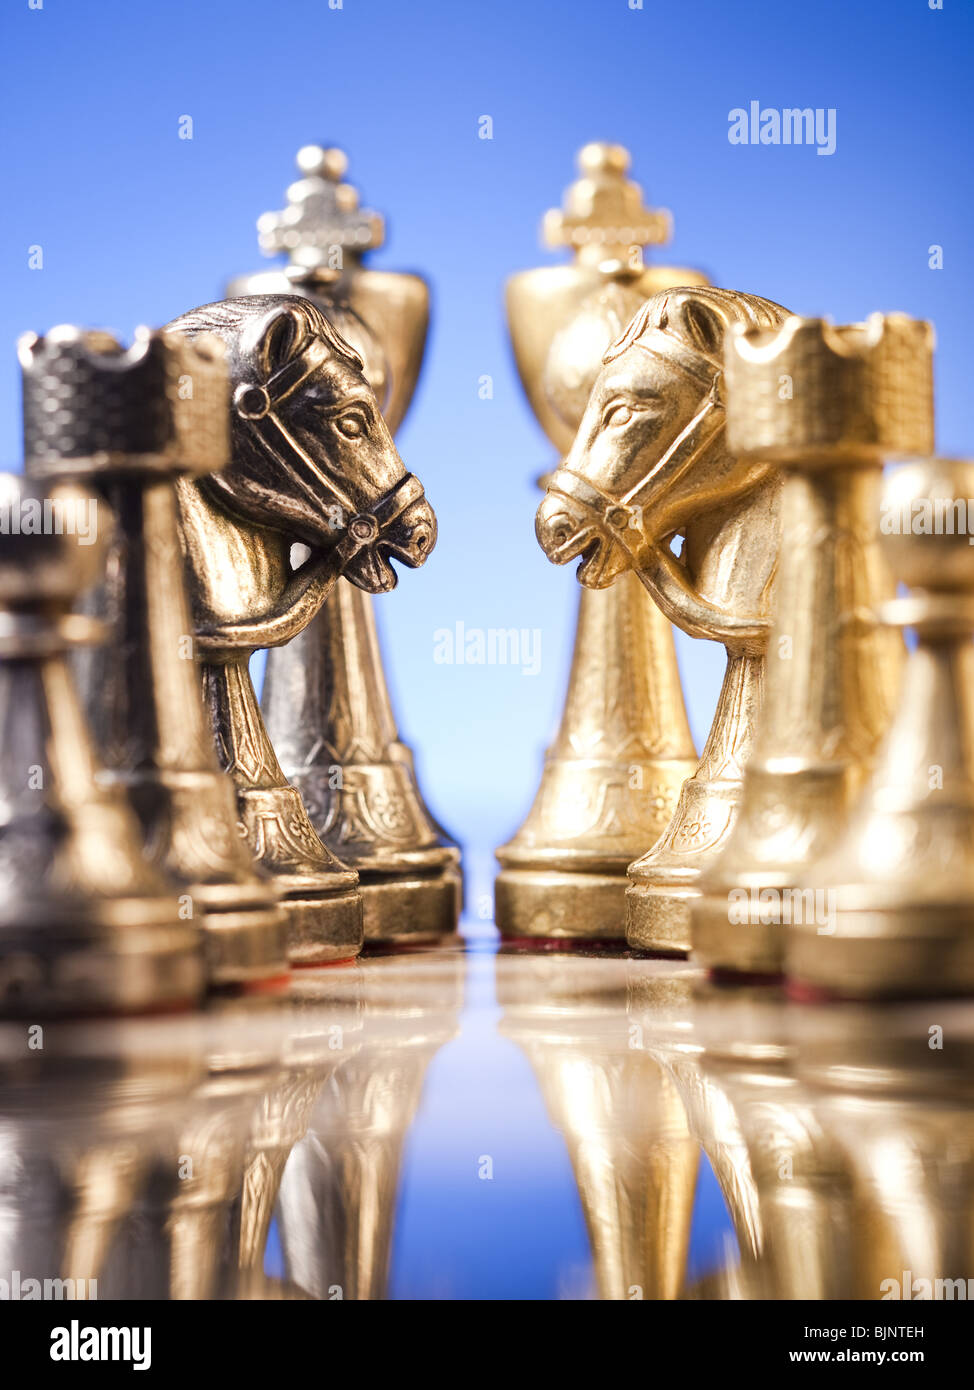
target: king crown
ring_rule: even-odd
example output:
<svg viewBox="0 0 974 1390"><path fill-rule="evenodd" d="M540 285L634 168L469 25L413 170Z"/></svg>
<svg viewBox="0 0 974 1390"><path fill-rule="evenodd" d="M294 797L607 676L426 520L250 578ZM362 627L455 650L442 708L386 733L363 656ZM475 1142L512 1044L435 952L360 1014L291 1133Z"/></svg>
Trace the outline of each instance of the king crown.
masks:
<svg viewBox="0 0 974 1390"><path fill-rule="evenodd" d="M351 250L356 254L381 246L384 239L384 221L378 213L359 207L359 193L352 185L342 181L347 167L347 158L341 150L311 144L298 152L297 163L303 177L287 188L287 207L281 211L264 213L257 222L260 249L267 255L288 254L292 265L307 269L332 268L336 248Z"/></svg>
<svg viewBox="0 0 974 1390"><path fill-rule="evenodd" d="M545 216L542 229L542 241L549 247L570 246L581 260L601 260L627 257L634 248L663 244L671 238L672 224L669 211L645 208L641 186L625 178L631 161L628 151L620 145L592 143L582 147L577 158L581 178L566 189L562 209L550 210Z"/></svg>
<svg viewBox="0 0 974 1390"><path fill-rule="evenodd" d="M825 320L790 316L779 329L750 331L735 325L724 348L728 445L733 453L759 455L780 461L827 462L830 457L856 457L871 461L933 451L932 325L901 314L876 314L863 323L837 326Z"/></svg>
<svg viewBox="0 0 974 1390"><path fill-rule="evenodd" d="M77 476L114 471L208 472L225 467L229 456L229 382L222 341L208 334L192 341L177 335L139 327L128 350L108 333L61 324L44 337L28 333L17 344L23 383L25 468L34 476Z"/></svg>

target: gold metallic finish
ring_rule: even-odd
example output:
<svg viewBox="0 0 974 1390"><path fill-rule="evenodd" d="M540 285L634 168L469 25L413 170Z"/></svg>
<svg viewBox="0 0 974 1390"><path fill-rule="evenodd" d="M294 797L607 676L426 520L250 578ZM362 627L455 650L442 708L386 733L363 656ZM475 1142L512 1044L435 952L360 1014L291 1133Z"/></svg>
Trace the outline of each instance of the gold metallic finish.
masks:
<svg viewBox="0 0 974 1390"><path fill-rule="evenodd" d="M363 1012L361 1047L342 1061L318 1092L304 1137L296 1144L282 1177L278 1207L279 1231L288 1283L317 1299L376 1300L386 1298L404 1146L419 1105L427 1069L437 1051L456 1036L463 997L464 958L458 953L433 956L421 953L361 961ZM345 981L317 983L310 977L302 993L308 1008L325 991L338 997Z"/></svg>
<svg viewBox="0 0 974 1390"><path fill-rule="evenodd" d="M413 942L434 939L455 930L459 909L459 880L456 850L448 847L421 800L408 749L400 743L383 673L372 605L351 585L342 581L329 598L325 622L319 616L304 633L268 663L261 703L269 733L292 783L300 790L313 822L327 844L358 869L363 902L366 940Z"/></svg>
<svg viewBox="0 0 974 1390"><path fill-rule="evenodd" d="M699 766L680 788L678 801L648 851L629 868L627 940L635 948L679 956L688 952L690 911L702 870L727 833L735 813L762 692L764 643L777 547L778 482L769 466L737 460L725 437L722 360L723 340L733 324L767 328L783 321L787 311L769 301L719 288L690 286L664 290L648 300L605 354L567 458L551 477L536 522L538 540L550 560L561 565L580 558L578 578L588 588L612 594L638 577L663 614L692 636L723 642L729 658L715 717ZM671 547L676 537L683 541L678 556Z"/></svg>
<svg viewBox="0 0 974 1390"><path fill-rule="evenodd" d="M311 623L287 645L269 652L262 701L264 719L286 776L300 791L315 829L329 850L358 872L366 940L411 943L434 940L455 931L462 896L458 848L425 806L409 750L400 740L384 670L371 597L340 578ZM303 178L288 188L288 208L259 218L260 244L266 254L288 253L287 266L233 281L229 293L298 292L310 298L359 353L390 430L395 433L410 403L424 352L429 315L429 287L416 275L373 270L362 265L362 254L383 244L383 219L359 207L358 192L344 180L348 160L340 150L307 145L297 155Z"/></svg>
<svg viewBox="0 0 974 1390"><path fill-rule="evenodd" d="M191 1087L199 1080L199 1065L184 1049L152 1058L91 1055L75 1046L69 1055L53 1056L55 1024L46 1025L43 1052L3 1046L0 1064L0 1115L10 1176L3 1199L4 1248L0 1260L0 1277L9 1283L14 1270L74 1280L73 1292L62 1296L78 1298L151 1296L141 1262L118 1258L121 1245L131 1230L140 1194L164 1147L169 1127L177 1124ZM80 1028L72 1027L72 1043L81 1032L91 1033L91 1019ZM140 1026L130 1019L124 1026L113 1020L112 1028ZM18 1201L15 1191L19 1180L24 1184Z"/></svg>
<svg viewBox="0 0 974 1390"><path fill-rule="evenodd" d="M883 458L927 450L932 446L932 332L929 325L900 315L874 315L867 323L841 327L793 316L776 332L734 334L727 347L728 442L741 457L783 469L782 534L765 696L756 746L745 772L740 815L718 861L709 870L694 910L693 945L702 963L714 969L763 975L781 974L787 928L798 910L793 892L807 888L814 864L834 847L892 716L903 650L900 634L876 624L872 609L894 593L894 582L879 547L879 489Z"/></svg>
<svg viewBox="0 0 974 1390"><path fill-rule="evenodd" d="M695 1084L699 1106L694 1115L705 1123L700 1134L708 1150L734 1222L740 1251L740 1268L734 1272L742 1297L767 1299L814 1300L856 1297L852 1259L861 1218L846 1153L821 1123L809 1092L793 1077L790 1057L736 1055L733 1049L705 1049L696 1064L700 1072Z"/></svg>
<svg viewBox="0 0 974 1390"><path fill-rule="evenodd" d="M238 833L234 788L217 764L202 705L180 549L174 483L177 476L199 476L225 467L229 458L229 383L220 340L200 338L194 345L179 337L141 330L125 353L111 335L62 330L22 347L25 369L26 468L32 475L73 480L96 487L116 522L109 549L108 573L93 612L109 624L110 639L79 664L81 692L107 779L128 794L142 824L147 853L179 889L182 917L198 920L206 935L207 971L211 985L228 985L280 975L287 969L286 926L272 883L256 870L248 846ZM77 400L69 432L52 433L51 418L34 378L44 373L70 377ZM83 411L85 427L73 417Z"/></svg>
<svg viewBox="0 0 974 1390"><path fill-rule="evenodd" d="M671 1076L634 1033L625 1012L626 966L622 961L601 961L601 973L613 972L603 989L592 989L586 961L569 956L521 955L512 958L499 955L497 966L497 998L504 1011L498 1032L517 1043L532 1063L551 1121L564 1137L575 1174L591 1246L597 1296L606 1300L674 1300L683 1294L698 1167L698 1144L689 1132L685 1110Z"/></svg>
<svg viewBox="0 0 974 1390"><path fill-rule="evenodd" d="M417 478L404 470L357 353L310 301L294 296L259 295L210 304L181 317L170 328L187 334L218 333L226 345L233 393L231 466L219 475L179 484L180 520L205 691L221 763L237 784L240 820L252 850L281 893L288 924L291 963L318 963L354 957L363 942L362 903L356 871L343 865L319 839L298 790L287 782L267 734L247 667L253 650L286 644L307 626L342 573L368 592L388 592L398 581L390 556L413 568L423 564L435 541L436 521ZM296 542L309 547L309 556L295 569L290 555Z"/></svg>
<svg viewBox="0 0 974 1390"><path fill-rule="evenodd" d="M514 840L497 852L504 869L495 885L496 919L505 936L524 937L622 939L625 874L636 846L661 832L674 808L680 784L693 771L692 742L683 704L671 632L667 622L640 588L632 587L620 600L613 591L595 594L580 606L569 688L558 734L547 754L541 786L530 813Z"/></svg>
<svg viewBox="0 0 974 1390"><path fill-rule="evenodd" d="M820 1122L812 1096L793 1074L797 1049L789 1027L792 1012L775 990L740 987L732 991L713 987L699 970L659 979L657 962L631 961L629 1014L640 1042L666 1067L686 1108L690 1130L708 1157L733 1223L736 1242L709 1288L690 1290L690 1297L822 1299L854 1296L852 1258L862 1234L854 1223L857 1213L846 1154Z"/></svg>
<svg viewBox="0 0 974 1390"><path fill-rule="evenodd" d="M692 771L696 759L685 710L670 625L631 574L614 588L600 594L582 591L567 695L558 734L547 754L541 783L529 816L513 838L496 852L502 868L495 885L495 919L503 935L514 938L622 940L625 928L626 866L661 834L672 812L681 783ZM570 448L603 354L647 297L667 285L707 281L698 271L643 264L642 247L667 239L669 215L644 209L639 187L625 179L630 157L620 146L590 144L579 153L580 179L567 191L564 209L547 214L544 225L545 244L572 248L572 264L531 270L512 277L507 286L508 323L520 378L535 415L553 444L561 451Z"/></svg>
<svg viewBox="0 0 974 1390"><path fill-rule="evenodd" d="M193 1004L203 987L203 937L198 925L182 920L174 886L143 858L141 830L120 787L104 784L68 660L68 652L78 644L104 640L104 631L92 618L68 612L75 600L98 576L104 557L104 539L81 545L79 534L65 530L21 530L5 535L0 553L0 970L0 1015L39 1018L62 1014L136 1011ZM67 507L97 509L97 499L71 486L54 486L48 495L36 480L0 474L0 505L22 518L32 506L40 515L45 499Z"/></svg>
<svg viewBox="0 0 974 1390"><path fill-rule="evenodd" d="M824 1192L837 1231L848 1225L850 1234L840 1251L856 1298L949 1299L961 1296L971 1267L971 1197L974 1180L974 1124L972 1120L972 1046L970 1009L940 1000L937 1018L950 1042L942 1049L932 1046L929 1007L833 1007L795 1009L804 1024L796 1049L795 1072L813 1103L817 1124L843 1158L854 1200L851 1222L842 1208L841 1193Z"/></svg>
<svg viewBox="0 0 974 1390"><path fill-rule="evenodd" d="M280 1069L272 1085L260 1098L252 1119L245 1149L239 1213L238 1261L240 1278L237 1298L250 1291L260 1297L266 1245L283 1175L295 1147L305 1136L314 1107L323 1088L331 1082L336 1069L346 1065L358 1049L362 1010L358 996L362 978L357 966L341 972L341 988L332 1000L322 988L317 1014L299 999L291 1000L281 1021L285 1028Z"/></svg>
<svg viewBox="0 0 974 1390"><path fill-rule="evenodd" d="M25 1048L23 1022L0 1023L0 1126L6 1163L0 1195L0 1277L11 1298L52 1297L46 1279L86 1281L58 1293L74 1300L314 1298L323 1301L386 1297L396 1220L430 1161L420 1134L409 1140L424 1082L434 1107L442 1093L427 1066L437 1049L457 1036L465 966L496 983L496 995L477 987L482 1007L464 1015L493 1036L500 1074L514 1083L504 1160L471 1144L473 1183L492 1157L495 1182L538 1141L537 1095L503 1060L513 1041L528 1057L574 1169L593 1257L560 1269L558 1294L565 1298L960 1299L970 1277L974 1173L974 1022L968 1000L908 1004L795 1006L767 987L719 987L686 962L510 950L495 959L441 949L367 960L343 970L294 971L287 994L212 1001L206 1012L151 1018L45 1022L42 1049ZM685 1264L699 1150L711 1164L733 1225L723 1250L710 1248L707 1275L691 1280ZM426 1293L451 1298L469 1290L476 1243L456 1246L426 1285ZM261 1274L271 1213L276 1212L286 1278L271 1281ZM943 496L955 493L963 478L945 463ZM569 1220L578 1203L555 1190L551 1195ZM942 564L969 568L958 546ZM460 1130L479 1112L461 1107Z"/></svg>
<svg viewBox="0 0 974 1390"><path fill-rule="evenodd" d="M974 553L968 528L974 488L974 464L935 458L894 471L883 490L880 542L896 580L909 588L909 596L890 599L877 610L883 624L913 629L918 640L904 667L896 713L870 779L836 850L812 868L810 880L828 895L833 914L826 935L802 922L789 935L787 966L789 978L800 986L856 997L961 994L974 991L974 642Z"/></svg>

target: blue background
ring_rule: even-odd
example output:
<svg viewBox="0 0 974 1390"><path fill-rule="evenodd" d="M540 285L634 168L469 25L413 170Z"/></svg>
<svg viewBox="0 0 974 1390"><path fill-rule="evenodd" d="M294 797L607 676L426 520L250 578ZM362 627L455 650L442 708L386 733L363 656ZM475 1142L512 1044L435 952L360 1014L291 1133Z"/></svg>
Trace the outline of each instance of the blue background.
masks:
<svg viewBox="0 0 974 1390"><path fill-rule="evenodd" d="M157 324L217 296L229 276L260 267L253 222L261 210L281 208L297 147L312 140L343 145L364 202L387 214L389 238L372 265L421 271L433 283L434 321L422 380L399 441L405 462L421 476L440 519L440 543L429 565L378 606L403 734L414 745L428 801L467 847L469 899L475 915L489 899L493 849L526 813L562 699L576 593L571 573L547 565L533 538L534 478L552 459L515 379L501 310L506 275L556 258L538 248L538 221L574 176L574 151L593 138L625 143L650 201L674 210L676 240L656 257L706 269L716 282L842 321L893 308L935 320L940 450L974 451L968 343L972 280L970 156L974 6L955 0L934 12L925 0L751 0L645 0L641 11L625 0L348 0L336 11L323 0L174 0L152 4L133 0L6 0L0 25L3 176L0 419L3 459L19 467L19 387L12 344L20 332L72 320L129 334L137 322ZM823 158L810 147L731 146L727 112L749 104L837 108L837 153ZM434 664L433 632L462 620L467 626L541 629L542 671ZM699 742L708 726L723 660L717 648L678 640L690 719ZM545 1293L544 1267L521 1258L515 1276ZM451 1123L436 1105L429 1130L417 1125L415 1145ZM28 270L28 247L43 246L44 269ZM943 246L944 269L928 269L928 246ZM194 139L177 138L180 116L193 116ZM478 139L478 117L493 117L493 140ZM482 374L494 378L493 400L477 397ZM417 1217L407 1192L404 1229Z"/></svg>

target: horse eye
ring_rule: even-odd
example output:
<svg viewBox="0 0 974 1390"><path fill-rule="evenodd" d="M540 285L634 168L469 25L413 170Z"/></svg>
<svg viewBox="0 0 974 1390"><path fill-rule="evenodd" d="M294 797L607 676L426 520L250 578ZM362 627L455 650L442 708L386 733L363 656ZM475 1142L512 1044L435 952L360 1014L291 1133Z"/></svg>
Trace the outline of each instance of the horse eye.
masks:
<svg viewBox="0 0 974 1390"><path fill-rule="evenodd" d="M634 412L631 406L625 403L621 403L614 406L607 412L603 422L604 426L623 426L629 423L633 417Z"/></svg>
<svg viewBox="0 0 974 1390"><path fill-rule="evenodd" d="M347 412L336 418L336 426L341 433L349 438L361 437L366 431L366 420L360 412Z"/></svg>

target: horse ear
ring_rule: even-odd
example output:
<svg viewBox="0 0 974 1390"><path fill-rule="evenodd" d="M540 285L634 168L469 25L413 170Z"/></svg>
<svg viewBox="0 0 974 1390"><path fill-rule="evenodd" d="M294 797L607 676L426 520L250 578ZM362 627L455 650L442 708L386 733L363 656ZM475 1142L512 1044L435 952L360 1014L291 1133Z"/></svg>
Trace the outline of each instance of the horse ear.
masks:
<svg viewBox="0 0 974 1390"><path fill-rule="evenodd" d="M250 323L242 336L242 344L246 357L254 363L264 380L285 365L293 356L297 348L308 332L307 322L299 304L282 300Z"/></svg>
<svg viewBox="0 0 974 1390"><path fill-rule="evenodd" d="M680 306L680 326L683 336L699 351L708 357L720 359L723 351L723 343L727 328L726 319L711 305L700 300L688 299Z"/></svg>

